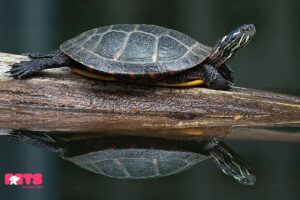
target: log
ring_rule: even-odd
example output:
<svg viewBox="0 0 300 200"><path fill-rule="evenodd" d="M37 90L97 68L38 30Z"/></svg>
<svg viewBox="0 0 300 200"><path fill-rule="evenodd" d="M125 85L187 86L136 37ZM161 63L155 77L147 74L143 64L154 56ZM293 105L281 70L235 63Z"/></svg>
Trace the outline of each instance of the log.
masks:
<svg viewBox="0 0 300 200"><path fill-rule="evenodd" d="M72 72L68 67L48 70L28 79L22 80L14 80L5 72L9 70L11 64L30 59L25 56L0 53L0 129L7 130L53 131L74 132L100 132L108 134L115 133L160 135L166 134L182 133L190 135L200 135L204 133L216 134L232 132L232 128L239 127L254 127L292 124L297 127L300 123L300 98L298 97L251 89L235 87L230 91L220 91L197 87L189 88L174 88L141 86L122 83L104 82L80 76Z"/></svg>

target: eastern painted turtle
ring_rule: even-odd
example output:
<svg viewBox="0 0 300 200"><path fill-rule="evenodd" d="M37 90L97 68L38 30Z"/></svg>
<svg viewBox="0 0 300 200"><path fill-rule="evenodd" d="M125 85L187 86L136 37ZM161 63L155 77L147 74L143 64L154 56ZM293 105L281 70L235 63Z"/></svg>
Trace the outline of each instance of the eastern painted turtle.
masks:
<svg viewBox="0 0 300 200"><path fill-rule="evenodd" d="M23 133L17 131L10 136L10 138L28 143L60 153L63 158L76 164L87 170L113 178L136 179L142 179L162 177L179 173L208 158L212 158L217 166L225 173L244 185L254 185L256 180L247 163L242 158L219 139L210 137L199 137L191 139L183 139L136 136L101 136L87 135L87 133L77 135L69 133L65 134L61 133L57 134L36 134L31 132Z"/></svg>
<svg viewBox="0 0 300 200"><path fill-rule="evenodd" d="M83 33L61 44L59 49L48 53L39 53L27 54L33 60L13 64L10 72L12 77L17 78L23 78L32 75L45 69L67 66L72 66L73 71L86 76L103 80L128 82L138 84L145 84L165 86L185 87L206 84L209 88L225 90L230 89L234 82L233 72L225 62L231 57L242 47L248 43L255 33L255 26L251 24L241 26L231 32L218 41L213 48L200 43L188 36L177 31L155 25L137 24L120 24L101 27Z"/></svg>

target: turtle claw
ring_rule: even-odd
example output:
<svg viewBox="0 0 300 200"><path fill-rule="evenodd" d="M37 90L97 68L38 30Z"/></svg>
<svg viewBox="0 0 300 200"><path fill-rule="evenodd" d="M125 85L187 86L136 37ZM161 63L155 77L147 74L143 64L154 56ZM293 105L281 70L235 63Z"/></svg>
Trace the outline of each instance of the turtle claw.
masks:
<svg viewBox="0 0 300 200"><path fill-rule="evenodd" d="M224 88L228 91L232 90L232 89L234 85L235 84L229 81L226 81L225 87Z"/></svg>
<svg viewBox="0 0 300 200"><path fill-rule="evenodd" d="M209 88L215 89L217 90L221 90L230 91L234 85L235 84L231 82L224 79L216 79L214 80L208 84Z"/></svg>
<svg viewBox="0 0 300 200"><path fill-rule="evenodd" d="M14 78L15 79L19 79L24 78L33 74L36 72L32 70L32 65L31 61L21 61L20 63L16 63L12 65L10 70L7 72L10 73L10 77Z"/></svg>
<svg viewBox="0 0 300 200"><path fill-rule="evenodd" d="M19 132L17 132L9 136L9 140L16 141L24 141L24 139L28 138L23 134Z"/></svg>

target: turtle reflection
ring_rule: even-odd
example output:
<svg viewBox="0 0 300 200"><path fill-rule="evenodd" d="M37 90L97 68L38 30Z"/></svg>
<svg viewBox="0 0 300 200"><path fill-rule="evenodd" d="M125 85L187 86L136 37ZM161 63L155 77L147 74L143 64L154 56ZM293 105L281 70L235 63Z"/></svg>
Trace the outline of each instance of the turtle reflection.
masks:
<svg viewBox="0 0 300 200"><path fill-rule="evenodd" d="M225 173L244 185L251 185L255 184L255 177L251 172L249 166L232 150L223 142L216 138L206 137L199 137L191 139L142 137L143 136L105 136L81 134L51 134L51 136L46 134L36 133L17 132L10 136L11 138L49 149L60 153L63 158L72 162L92 172L115 178L138 179L142 179L166 176L179 173L186 170L197 163L211 157L217 166Z"/></svg>

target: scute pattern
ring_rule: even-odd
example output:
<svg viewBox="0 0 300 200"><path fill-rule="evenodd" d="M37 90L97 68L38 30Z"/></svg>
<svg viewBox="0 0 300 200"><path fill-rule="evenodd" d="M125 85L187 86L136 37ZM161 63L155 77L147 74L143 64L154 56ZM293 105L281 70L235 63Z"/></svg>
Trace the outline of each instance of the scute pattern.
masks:
<svg viewBox="0 0 300 200"><path fill-rule="evenodd" d="M113 149L109 150L104 150L70 158L64 158L82 167L95 173L99 173L106 176L118 178L125 178L132 179L147 178L160 177L178 173L187 169L197 163L207 158L206 156L200 154L188 152L167 151L163 150L149 149Z"/></svg>
<svg viewBox="0 0 300 200"><path fill-rule="evenodd" d="M121 47L123 42L124 42L126 35L125 33L112 31L104 34L103 33L102 39L99 44L93 48L87 47L86 48L101 56L106 58L113 59Z"/></svg>
<svg viewBox="0 0 300 200"><path fill-rule="evenodd" d="M158 43L158 60L163 61L171 61L175 60L184 56L188 49L177 41L168 36L161 36Z"/></svg>
<svg viewBox="0 0 300 200"><path fill-rule="evenodd" d="M119 59L120 61L137 62L150 62L152 61L152 57L154 53L154 46L156 38L152 36L145 33L142 33L134 32L130 34L127 44L122 54Z"/></svg>
<svg viewBox="0 0 300 200"><path fill-rule="evenodd" d="M161 74L166 74L172 72L177 72L188 69L204 61L211 52L211 48L199 43L191 37L177 31L154 25L139 24L120 24L97 28L83 33L63 43L60 47L62 51L78 62L88 67L91 67L103 73L113 73L117 75L126 75L131 74L142 75L146 75L150 73Z"/></svg>
<svg viewBox="0 0 300 200"><path fill-rule="evenodd" d="M96 48L99 44L99 43L102 39L102 35L96 34L92 36L87 39L86 42L83 43L83 47L85 48L96 49Z"/></svg>

